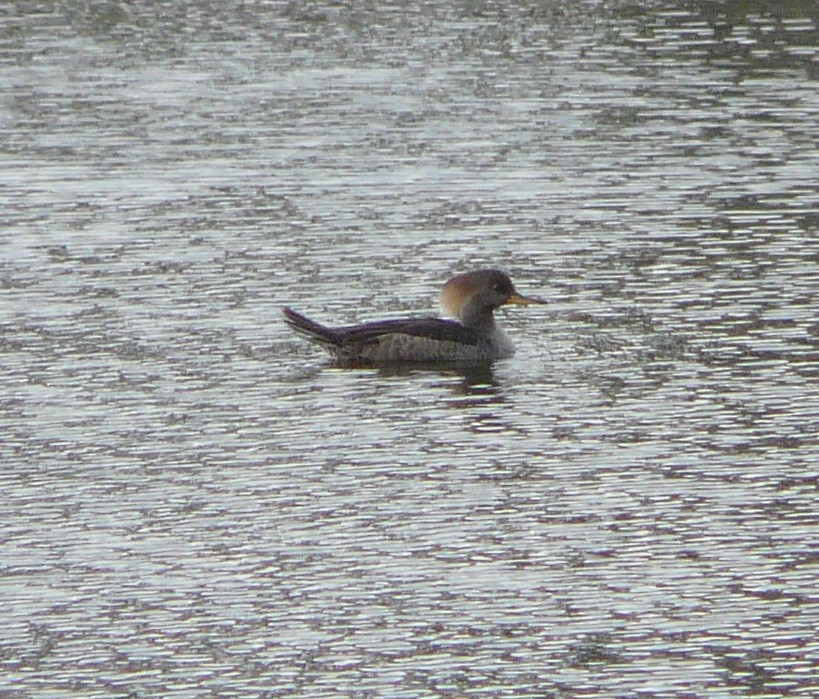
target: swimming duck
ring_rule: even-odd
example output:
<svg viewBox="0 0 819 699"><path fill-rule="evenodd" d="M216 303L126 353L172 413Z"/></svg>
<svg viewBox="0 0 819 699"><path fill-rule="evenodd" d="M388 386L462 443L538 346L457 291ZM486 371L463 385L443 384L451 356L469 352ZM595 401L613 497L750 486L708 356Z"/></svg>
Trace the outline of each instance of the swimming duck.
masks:
<svg viewBox="0 0 819 699"><path fill-rule="evenodd" d="M368 365L399 362L440 363L482 363L511 357L515 350L510 338L496 323L493 313L498 307L508 304L516 305L545 304L545 300L519 295L507 274L497 269L483 269L457 275L445 283L440 300L444 312L458 320L435 318L400 318L340 327L327 327L287 307L283 309L286 323L296 332L318 344L341 363Z"/></svg>

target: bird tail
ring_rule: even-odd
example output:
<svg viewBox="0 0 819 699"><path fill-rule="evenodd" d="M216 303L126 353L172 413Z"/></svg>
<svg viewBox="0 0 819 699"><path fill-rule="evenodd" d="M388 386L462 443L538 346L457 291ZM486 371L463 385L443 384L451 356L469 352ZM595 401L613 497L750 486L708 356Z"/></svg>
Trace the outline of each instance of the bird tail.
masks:
<svg viewBox="0 0 819 699"><path fill-rule="evenodd" d="M288 307L284 307L283 312L285 317L285 321L295 332L320 345L326 350L332 354L336 354L341 344L341 336L336 330L329 328L314 321Z"/></svg>

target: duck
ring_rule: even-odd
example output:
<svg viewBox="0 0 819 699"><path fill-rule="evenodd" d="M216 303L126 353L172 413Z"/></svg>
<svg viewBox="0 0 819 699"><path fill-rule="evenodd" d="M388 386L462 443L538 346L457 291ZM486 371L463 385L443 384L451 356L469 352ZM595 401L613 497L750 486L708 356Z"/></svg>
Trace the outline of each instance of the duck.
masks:
<svg viewBox="0 0 819 699"><path fill-rule="evenodd" d="M495 322L494 311L504 305L524 306L546 304L545 300L519 294L507 273L498 269L479 269L454 276L444 284L440 297L441 308L451 318L421 317L404 317L352 325L330 327L313 320L289 307L282 308L285 322L298 334L321 347L342 365L377 365L395 363L431 363L482 364L512 357L516 349L507 333Z"/></svg>

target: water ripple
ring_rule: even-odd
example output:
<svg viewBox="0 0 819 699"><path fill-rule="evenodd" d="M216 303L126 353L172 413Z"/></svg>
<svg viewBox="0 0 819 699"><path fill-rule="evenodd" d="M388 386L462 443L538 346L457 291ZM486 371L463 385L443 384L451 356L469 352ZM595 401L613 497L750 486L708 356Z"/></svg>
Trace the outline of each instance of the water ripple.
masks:
<svg viewBox="0 0 819 699"><path fill-rule="evenodd" d="M815 696L817 692L816 500L819 421L816 206L816 25L806 3L788 2L774 12L698 2L685 8L633 3L331 6L313 2L282 7L206 2L155 13L135 5L93 4L36 12L18 6L1 18L0 306L2 503L0 690L17 694L415 697ZM438 287L450 273L488 264L507 267L522 290L548 297L550 306L499 314L520 349L515 358L482 371L337 368L283 327L279 308L288 304L337 323L432 311Z"/></svg>

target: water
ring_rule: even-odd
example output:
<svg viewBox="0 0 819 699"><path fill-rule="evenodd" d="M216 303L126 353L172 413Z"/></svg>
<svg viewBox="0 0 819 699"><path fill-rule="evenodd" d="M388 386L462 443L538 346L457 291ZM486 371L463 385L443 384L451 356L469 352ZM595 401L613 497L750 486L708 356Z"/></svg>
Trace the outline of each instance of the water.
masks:
<svg viewBox="0 0 819 699"><path fill-rule="evenodd" d="M7 696L546 697L811 697L819 693L816 503L819 417L816 23L812 2L783 2L774 9L707 3L429 3L413 7L168 2L151 8L119 3L14 6L0 15L0 350L0 456L0 687ZM279 307L289 304L325 322L347 322L434 311L438 288L451 273L490 264L508 269L522 292L549 298L551 306L500 313L519 354L484 371L342 370L286 330Z"/></svg>

